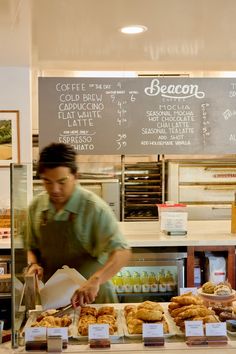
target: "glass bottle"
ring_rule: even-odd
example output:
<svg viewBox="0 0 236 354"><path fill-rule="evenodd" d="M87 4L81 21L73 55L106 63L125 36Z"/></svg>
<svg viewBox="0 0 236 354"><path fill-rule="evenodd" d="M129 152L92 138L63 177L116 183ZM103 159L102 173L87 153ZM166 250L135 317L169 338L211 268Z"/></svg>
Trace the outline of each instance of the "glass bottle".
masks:
<svg viewBox="0 0 236 354"><path fill-rule="evenodd" d="M142 292L146 293L150 291L150 287L148 274L147 271L143 271L141 274L141 284Z"/></svg>
<svg viewBox="0 0 236 354"><path fill-rule="evenodd" d="M166 286L166 282L165 271L162 269L159 275L159 291L162 292L162 293L167 291Z"/></svg>
<svg viewBox="0 0 236 354"><path fill-rule="evenodd" d="M151 272L149 276L149 280L150 290L152 292L157 292L158 290L158 281L156 276L154 272Z"/></svg>
<svg viewBox="0 0 236 354"><path fill-rule="evenodd" d="M166 291L168 291L172 292L176 290L176 282L173 275L170 271L167 271L166 278L165 276L166 280Z"/></svg>
<svg viewBox="0 0 236 354"><path fill-rule="evenodd" d="M125 291L124 286L123 277L121 272L118 272L113 282L114 285L117 293L123 293Z"/></svg>
<svg viewBox="0 0 236 354"><path fill-rule="evenodd" d="M133 274L132 278L133 282L133 291L137 293L140 292L141 292L142 288L141 283L141 278L139 273L135 271Z"/></svg>
<svg viewBox="0 0 236 354"><path fill-rule="evenodd" d="M133 291L133 287L132 282L133 284L131 273L129 271L125 271L124 275L123 275L124 291L128 293L132 293Z"/></svg>

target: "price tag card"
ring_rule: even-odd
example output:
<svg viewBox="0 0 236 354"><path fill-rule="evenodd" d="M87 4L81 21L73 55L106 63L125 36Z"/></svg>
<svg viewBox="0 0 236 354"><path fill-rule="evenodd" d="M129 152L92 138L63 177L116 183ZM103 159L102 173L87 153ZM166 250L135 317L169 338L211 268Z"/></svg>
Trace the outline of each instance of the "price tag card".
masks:
<svg viewBox="0 0 236 354"><path fill-rule="evenodd" d="M200 337L204 335L203 324L203 322L201 321L185 321L185 333L186 337L192 337L196 336Z"/></svg>
<svg viewBox="0 0 236 354"><path fill-rule="evenodd" d="M61 337L63 341L68 341L68 327L62 327L60 328L47 328L47 335L50 336L59 336Z"/></svg>
<svg viewBox="0 0 236 354"><path fill-rule="evenodd" d="M163 324L151 323L144 323L143 326L143 338L147 337L148 338L163 337L164 333L163 330Z"/></svg>
<svg viewBox="0 0 236 354"><path fill-rule="evenodd" d="M206 336L225 336L227 335L226 322L218 322L216 323L207 323L205 324Z"/></svg>
<svg viewBox="0 0 236 354"><path fill-rule="evenodd" d="M161 226L160 224L161 230L172 231L186 231L187 229L187 221L188 213L186 212L162 212L161 215Z"/></svg>
<svg viewBox="0 0 236 354"><path fill-rule="evenodd" d="M89 340L94 339L105 339L109 338L109 325L107 324L93 324L89 325L89 330L88 334Z"/></svg>
<svg viewBox="0 0 236 354"><path fill-rule="evenodd" d="M25 329L25 342L40 341L46 341L47 333L47 328L45 327L30 327Z"/></svg>
<svg viewBox="0 0 236 354"><path fill-rule="evenodd" d="M187 288L180 288L180 295L186 294L186 293L190 292L194 295L198 294L197 293L197 288L195 287L187 287L189 288L185 287Z"/></svg>

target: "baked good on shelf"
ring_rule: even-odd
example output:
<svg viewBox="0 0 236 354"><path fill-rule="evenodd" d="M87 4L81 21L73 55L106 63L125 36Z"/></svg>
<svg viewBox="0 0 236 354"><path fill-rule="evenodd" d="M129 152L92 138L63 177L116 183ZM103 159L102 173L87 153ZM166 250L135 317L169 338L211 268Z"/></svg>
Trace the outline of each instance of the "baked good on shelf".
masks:
<svg viewBox="0 0 236 354"><path fill-rule="evenodd" d="M201 286L203 287L201 288L203 293L209 294L213 294L214 292L214 290L216 286L213 282L209 281L205 283Z"/></svg>
<svg viewBox="0 0 236 354"><path fill-rule="evenodd" d="M145 321L158 321L162 320L163 316L163 312L162 312L158 310L152 309L140 308L141 309L137 309L136 316L137 318L142 320Z"/></svg>
<svg viewBox="0 0 236 354"><path fill-rule="evenodd" d="M49 316L44 316L42 320L40 321L36 321L31 324L31 327L68 327L72 322L71 318L67 315L65 315L61 317Z"/></svg>
<svg viewBox="0 0 236 354"><path fill-rule="evenodd" d="M232 287L230 283L228 281L224 281L217 284L220 285L225 285L230 288L231 292L232 291Z"/></svg>
<svg viewBox="0 0 236 354"><path fill-rule="evenodd" d="M81 306L80 315L81 316L88 315L92 315L96 317L97 315L97 309L95 307L89 306L83 306L82 308Z"/></svg>
<svg viewBox="0 0 236 354"><path fill-rule="evenodd" d="M78 332L83 336L87 336L88 334L88 328L89 324L95 324L97 321L96 317L92 315L85 315L81 317L80 318L78 324Z"/></svg>
<svg viewBox="0 0 236 354"><path fill-rule="evenodd" d="M99 323L104 323L109 325L109 334L112 335L116 332L118 328L117 327L116 312L114 307L112 306L103 306L98 309L98 311L95 307L87 305L81 308L80 317L78 323L78 330L79 334L83 336L87 336L88 335L88 331L89 325Z"/></svg>
<svg viewBox="0 0 236 354"><path fill-rule="evenodd" d="M176 302L182 305L187 305L196 304L194 305L202 304L203 302L203 301L200 297L193 295L187 295L183 294L185 295L176 296L171 298L171 301Z"/></svg>
<svg viewBox="0 0 236 354"><path fill-rule="evenodd" d="M187 306L182 306L179 308L172 310L171 315L173 317L177 317L178 315L186 310L191 309L197 308L200 305L185 305Z"/></svg>
<svg viewBox="0 0 236 354"><path fill-rule="evenodd" d="M51 316L57 313L59 311L55 309L49 309L47 310L46 310L42 312L37 316L36 321L40 322L43 318L47 316Z"/></svg>
<svg viewBox="0 0 236 354"><path fill-rule="evenodd" d="M218 315L222 312L228 312L232 313L233 309L233 307L231 306L226 306L222 304L216 304L218 305L214 305L213 304L212 309L215 313L217 315Z"/></svg>
<svg viewBox="0 0 236 354"><path fill-rule="evenodd" d="M184 319L190 318L192 317L199 316L204 317L208 315L214 314L214 311L211 310L204 306L199 306L198 308L190 309L188 309L178 315L179 318Z"/></svg>
<svg viewBox="0 0 236 354"><path fill-rule="evenodd" d="M132 312L136 311L136 306L134 305L126 305L124 308L124 314L126 318L127 316L130 312Z"/></svg>
<svg viewBox="0 0 236 354"><path fill-rule="evenodd" d="M222 284L218 284L215 288L214 291L214 295L223 296L231 295L232 291L232 289L226 285Z"/></svg>
<svg viewBox="0 0 236 354"><path fill-rule="evenodd" d="M114 307L112 306L103 306L99 308L97 314L98 316L105 315L111 315L115 317L116 317L116 312Z"/></svg>
<svg viewBox="0 0 236 354"><path fill-rule="evenodd" d="M174 310L181 307L181 304L180 304L176 302L170 302L168 305L168 309L170 313Z"/></svg>
<svg viewBox="0 0 236 354"><path fill-rule="evenodd" d="M215 315L211 314L209 315L203 316L203 317L201 316L197 316L192 318L192 320L202 320L203 322L203 324L208 323L215 323L219 322L219 321Z"/></svg>
<svg viewBox="0 0 236 354"><path fill-rule="evenodd" d="M161 311L163 314L164 312L164 310L161 304L157 302L149 301L145 301L141 303L137 306L138 311L140 309L154 310Z"/></svg>
<svg viewBox="0 0 236 354"><path fill-rule="evenodd" d="M127 323L128 330L130 334L142 334L142 326L144 322L142 320L135 318L131 320L130 320L128 324Z"/></svg>
<svg viewBox="0 0 236 354"><path fill-rule="evenodd" d="M229 320L233 319L236 320L236 315L234 313L226 312L222 312L219 314L219 318L221 322L226 322L224 321Z"/></svg>
<svg viewBox="0 0 236 354"><path fill-rule="evenodd" d="M114 334L117 330L116 319L114 316L110 315L102 315L97 318L97 323L102 324L108 324L109 326L109 331L110 335Z"/></svg>

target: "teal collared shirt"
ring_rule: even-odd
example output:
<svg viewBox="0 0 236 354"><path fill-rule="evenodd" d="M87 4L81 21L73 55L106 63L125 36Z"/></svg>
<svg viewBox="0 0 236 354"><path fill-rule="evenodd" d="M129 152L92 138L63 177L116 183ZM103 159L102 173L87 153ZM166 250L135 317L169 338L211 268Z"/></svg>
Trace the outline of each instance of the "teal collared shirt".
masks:
<svg viewBox="0 0 236 354"><path fill-rule="evenodd" d="M70 213L75 214L74 225L75 234L79 239L85 250L92 256L97 258L102 264L106 261L108 254L117 249L130 248L124 237L120 229L116 218L111 209L100 197L78 185L75 189L72 195L62 210L57 212L51 202L50 202L48 194L44 192L35 197L29 208L28 217L28 235L27 248L28 250L39 249L40 229L40 225L43 211L47 211L47 215L48 221L52 220L59 221L68 220Z"/></svg>

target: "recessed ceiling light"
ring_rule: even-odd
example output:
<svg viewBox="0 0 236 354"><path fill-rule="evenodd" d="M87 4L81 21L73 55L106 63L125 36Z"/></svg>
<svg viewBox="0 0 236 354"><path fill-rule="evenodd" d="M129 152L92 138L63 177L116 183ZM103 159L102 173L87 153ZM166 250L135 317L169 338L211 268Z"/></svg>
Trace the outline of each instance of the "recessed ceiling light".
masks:
<svg viewBox="0 0 236 354"><path fill-rule="evenodd" d="M147 31L147 27L146 27L142 25L132 25L130 26L122 27L120 31L123 33L128 34L136 34L141 33Z"/></svg>

